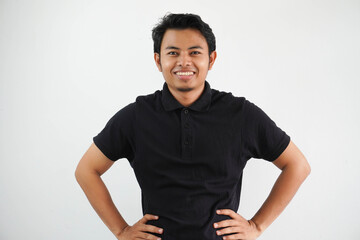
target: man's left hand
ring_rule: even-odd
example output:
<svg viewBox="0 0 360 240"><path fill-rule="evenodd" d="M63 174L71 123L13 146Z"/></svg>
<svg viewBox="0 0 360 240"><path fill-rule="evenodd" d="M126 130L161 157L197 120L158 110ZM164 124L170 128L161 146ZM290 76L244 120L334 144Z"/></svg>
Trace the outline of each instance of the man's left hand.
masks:
<svg viewBox="0 0 360 240"><path fill-rule="evenodd" d="M214 228L224 228L216 231L217 235L229 234L233 234L232 235L224 236L223 239L229 239L248 240L252 240L257 238L261 233L254 222L251 220L247 220L237 213L230 209L219 209L221 210L217 210L217 214L230 216L233 219L230 219L214 223Z"/></svg>

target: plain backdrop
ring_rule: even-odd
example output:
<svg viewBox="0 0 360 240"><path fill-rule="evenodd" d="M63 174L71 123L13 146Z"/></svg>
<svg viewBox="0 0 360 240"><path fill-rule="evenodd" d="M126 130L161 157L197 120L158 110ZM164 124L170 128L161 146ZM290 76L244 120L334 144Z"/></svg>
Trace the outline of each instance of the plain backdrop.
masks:
<svg viewBox="0 0 360 240"><path fill-rule="evenodd" d="M152 93L162 88L164 80L154 64L151 29L166 12L181 13L186 12L199 14L212 28L216 36L218 57L207 78L211 87L245 97L259 106L289 135L311 163L312 172L281 216L269 227L259 239L275 240L284 239L306 239L317 240L360 239L359 216L360 212L359 171L360 99L359 95L360 53L360 0L303 0L213 1L207 0L159 1L135 0L129 1L72 0L56 1L34 0L0 0L0 240L36 239L41 240L88 239L115 239L93 210L73 176L76 165L91 143L92 139L118 110L135 100L137 96ZM128 223L133 224L142 217L140 189L132 169L126 159L120 159L103 177L119 210ZM280 171L269 162L251 159L245 167L239 214L250 219L264 201Z"/></svg>

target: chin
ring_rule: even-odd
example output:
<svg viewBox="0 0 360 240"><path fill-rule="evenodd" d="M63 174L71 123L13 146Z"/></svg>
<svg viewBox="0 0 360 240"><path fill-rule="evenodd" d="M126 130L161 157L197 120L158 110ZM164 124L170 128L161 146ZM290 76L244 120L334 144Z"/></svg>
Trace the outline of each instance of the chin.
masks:
<svg viewBox="0 0 360 240"><path fill-rule="evenodd" d="M176 89L179 91L184 92L188 92L193 90L195 88L185 87L180 88L182 87Z"/></svg>

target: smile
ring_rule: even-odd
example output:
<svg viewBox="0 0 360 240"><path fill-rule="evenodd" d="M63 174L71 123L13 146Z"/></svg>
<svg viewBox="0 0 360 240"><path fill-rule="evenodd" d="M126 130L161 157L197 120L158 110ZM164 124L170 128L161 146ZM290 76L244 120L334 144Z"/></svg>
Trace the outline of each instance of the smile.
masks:
<svg viewBox="0 0 360 240"><path fill-rule="evenodd" d="M194 72L176 72L176 75L185 76L195 75L194 74Z"/></svg>

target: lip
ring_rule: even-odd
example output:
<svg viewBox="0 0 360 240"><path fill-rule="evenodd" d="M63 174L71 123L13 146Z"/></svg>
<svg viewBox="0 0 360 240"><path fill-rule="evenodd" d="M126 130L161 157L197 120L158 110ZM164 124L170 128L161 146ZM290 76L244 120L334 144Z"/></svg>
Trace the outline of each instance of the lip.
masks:
<svg viewBox="0 0 360 240"><path fill-rule="evenodd" d="M176 77L180 80L185 81L187 81L193 78L195 75L195 71L187 70L182 70L180 71L175 71L174 73ZM175 74L179 72L193 72L194 74L192 75L176 75L178 74Z"/></svg>
<svg viewBox="0 0 360 240"><path fill-rule="evenodd" d="M175 74L179 72L193 72L195 74L196 71L192 70L188 69L190 70L183 69L182 70L178 70L174 71Z"/></svg>

